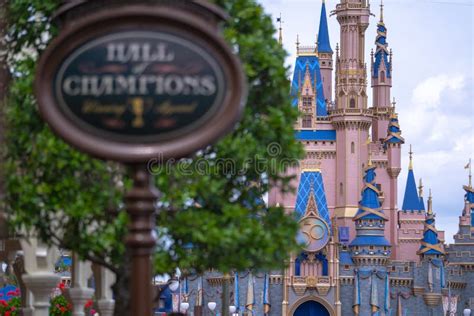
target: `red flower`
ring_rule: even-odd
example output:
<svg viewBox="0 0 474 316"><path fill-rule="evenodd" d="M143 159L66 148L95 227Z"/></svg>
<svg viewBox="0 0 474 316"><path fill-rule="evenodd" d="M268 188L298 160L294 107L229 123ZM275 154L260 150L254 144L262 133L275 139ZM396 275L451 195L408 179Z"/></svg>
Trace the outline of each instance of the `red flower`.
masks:
<svg viewBox="0 0 474 316"><path fill-rule="evenodd" d="M63 291L65 288L65 284L64 283L60 283L58 286L61 291Z"/></svg>
<svg viewBox="0 0 474 316"><path fill-rule="evenodd" d="M5 308L6 306L7 308L8 304L5 300L0 300L0 304L4 306Z"/></svg>
<svg viewBox="0 0 474 316"><path fill-rule="evenodd" d="M85 305L85 306L83 307L88 308L92 307L93 303L93 301L92 300L88 300Z"/></svg>
<svg viewBox="0 0 474 316"><path fill-rule="evenodd" d="M59 308L61 313L63 314L67 311L65 307L62 306Z"/></svg>
<svg viewBox="0 0 474 316"><path fill-rule="evenodd" d="M4 316L11 316L11 312L9 311L5 311Z"/></svg>
<svg viewBox="0 0 474 316"><path fill-rule="evenodd" d="M93 309L90 310L90 315L95 315L96 313L97 312Z"/></svg>
<svg viewBox="0 0 474 316"><path fill-rule="evenodd" d="M15 292L13 291L8 291L7 294L7 296L14 296L15 294Z"/></svg>

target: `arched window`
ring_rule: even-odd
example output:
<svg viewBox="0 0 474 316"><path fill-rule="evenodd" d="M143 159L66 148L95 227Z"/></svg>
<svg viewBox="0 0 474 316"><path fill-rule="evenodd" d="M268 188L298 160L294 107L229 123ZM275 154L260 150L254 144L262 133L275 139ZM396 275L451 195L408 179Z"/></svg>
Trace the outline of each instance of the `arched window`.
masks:
<svg viewBox="0 0 474 316"><path fill-rule="evenodd" d="M343 183L341 182L339 186L339 193L342 197L343 193Z"/></svg>
<svg viewBox="0 0 474 316"><path fill-rule="evenodd" d="M356 106L355 100L356 99L352 98L350 100L350 108L355 108Z"/></svg>
<svg viewBox="0 0 474 316"><path fill-rule="evenodd" d="M381 83L385 83L385 73L386 72L382 71L380 73L380 79Z"/></svg>
<svg viewBox="0 0 474 316"><path fill-rule="evenodd" d="M311 128L312 126L312 120L310 115L305 115L304 117L303 115L302 127L305 128Z"/></svg>
<svg viewBox="0 0 474 316"><path fill-rule="evenodd" d="M351 154L354 154L355 152L355 143L353 142L351 142Z"/></svg>

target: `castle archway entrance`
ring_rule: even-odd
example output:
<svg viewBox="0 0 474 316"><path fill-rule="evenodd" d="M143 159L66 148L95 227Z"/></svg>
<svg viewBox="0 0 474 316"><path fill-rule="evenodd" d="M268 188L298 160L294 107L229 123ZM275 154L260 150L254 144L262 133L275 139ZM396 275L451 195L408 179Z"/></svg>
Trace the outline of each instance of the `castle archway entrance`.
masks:
<svg viewBox="0 0 474 316"><path fill-rule="evenodd" d="M294 316L330 316L330 314L328 310L321 303L314 301L310 300L312 301L307 301L298 306L293 315Z"/></svg>

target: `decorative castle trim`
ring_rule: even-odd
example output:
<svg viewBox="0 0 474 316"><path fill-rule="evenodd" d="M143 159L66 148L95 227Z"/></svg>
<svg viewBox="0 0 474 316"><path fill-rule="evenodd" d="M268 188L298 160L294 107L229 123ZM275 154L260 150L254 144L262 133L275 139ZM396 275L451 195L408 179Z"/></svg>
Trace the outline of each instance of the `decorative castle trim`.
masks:
<svg viewBox="0 0 474 316"><path fill-rule="evenodd" d="M390 177L390 178L395 179L397 178L401 171L401 168L395 168L391 167L393 168L388 168L387 171Z"/></svg>
<svg viewBox="0 0 474 316"><path fill-rule="evenodd" d="M457 289L461 290L466 288L467 284L466 282L450 281L448 281L448 283L447 287L453 289Z"/></svg>
<svg viewBox="0 0 474 316"><path fill-rule="evenodd" d="M330 151L308 151L306 154L306 158L309 159L335 159L336 157L336 151L334 150Z"/></svg>

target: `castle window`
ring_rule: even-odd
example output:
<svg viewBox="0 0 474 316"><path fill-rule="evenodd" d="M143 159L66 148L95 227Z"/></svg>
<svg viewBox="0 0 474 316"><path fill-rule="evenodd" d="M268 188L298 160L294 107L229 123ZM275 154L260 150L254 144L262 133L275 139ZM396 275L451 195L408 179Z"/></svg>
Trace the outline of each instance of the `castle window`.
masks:
<svg viewBox="0 0 474 316"><path fill-rule="evenodd" d="M342 195L343 195L343 183L340 183L339 188L339 194Z"/></svg>
<svg viewBox="0 0 474 316"><path fill-rule="evenodd" d="M386 72L382 71L380 73L380 79L381 83L385 83L385 73Z"/></svg>
<svg viewBox="0 0 474 316"><path fill-rule="evenodd" d="M312 120L310 115L305 115L304 117L303 115L302 127L305 128L311 128L312 124Z"/></svg>
<svg viewBox="0 0 474 316"><path fill-rule="evenodd" d="M356 103L354 98L351 98L350 101L350 108L355 108L356 107Z"/></svg>
<svg viewBox="0 0 474 316"><path fill-rule="evenodd" d="M391 269L392 272L395 272L396 271L396 267L394 266L392 266Z"/></svg>
<svg viewBox="0 0 474 316"><path fill-rule="evenodd" d="M409 272L409 267L407 266L404 267L404 272Z"/></svg>
<svg viewBox="0 0 474 316"><path fill-rule="evenodd" d="M312 98L310 97L303 97L303 107L311 107L312 105Z"/></svg>
<svg viewBox="0 0 474 316"><path fill-rule="evenodd" d="M371 250L374 250L374 246L369 246L370 251Z"/></svg>
<svg viewBox="0 0 474 316"><path fill-rule="evenodd" d="M351 142L351 154L354 154L355 152L355 143L353 142Z"/></svg>
<svg viewBox="0 0 474 316"><path fill-rule="evenodd" d="M344 265L344 270L350 270L350 266L348 265Z"/></svg>

